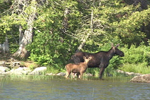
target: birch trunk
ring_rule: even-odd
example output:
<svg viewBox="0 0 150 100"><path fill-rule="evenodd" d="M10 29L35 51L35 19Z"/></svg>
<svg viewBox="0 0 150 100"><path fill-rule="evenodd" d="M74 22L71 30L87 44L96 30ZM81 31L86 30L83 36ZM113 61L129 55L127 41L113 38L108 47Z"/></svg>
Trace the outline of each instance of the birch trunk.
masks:
<svg viewBox="0 0 150 100"><path fill-rule="evenodd" d="M76 51L77 52L81 50L85 44L91 33L92 35L93 31L93 9L91 12L91 19L90 26L91 32L87 33L86 37L85 37L81 43Z"/></svg>
<svg viewBox="0 0 150 100"><path fill-rule="evenodd" d="M9 53L9 45L7 36L6 35L5 42L2 44L0 44L0 53L5 54L5 53Z"/></svg>

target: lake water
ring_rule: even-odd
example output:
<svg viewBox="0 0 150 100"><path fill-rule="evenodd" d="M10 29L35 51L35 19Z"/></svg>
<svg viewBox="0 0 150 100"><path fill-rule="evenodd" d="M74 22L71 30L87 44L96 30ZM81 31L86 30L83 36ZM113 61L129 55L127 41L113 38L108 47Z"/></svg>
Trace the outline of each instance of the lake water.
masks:
<svg viewBox="0 0 150 100"><path fill-rule="evenodd" d="M34 79L0 79L0 100L150 100L150 84L148 83L133 83L129 82L129 78L128 80L123 78L120 80L121 79L116 79L106 78L105 80L91 79L86 79L80 80L72 79L56 78L49 78L36 80Z"/></svg>

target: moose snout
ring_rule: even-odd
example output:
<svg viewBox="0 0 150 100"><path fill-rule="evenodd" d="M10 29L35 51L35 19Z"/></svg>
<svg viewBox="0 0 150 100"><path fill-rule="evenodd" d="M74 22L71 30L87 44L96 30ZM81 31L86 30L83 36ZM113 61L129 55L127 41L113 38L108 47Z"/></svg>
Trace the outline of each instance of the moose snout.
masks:
<svg viewBox="0 0 150 100"><path fill-rule="evenodd" d="M120 55L122 58L124 55L123 51Z"/></svg>

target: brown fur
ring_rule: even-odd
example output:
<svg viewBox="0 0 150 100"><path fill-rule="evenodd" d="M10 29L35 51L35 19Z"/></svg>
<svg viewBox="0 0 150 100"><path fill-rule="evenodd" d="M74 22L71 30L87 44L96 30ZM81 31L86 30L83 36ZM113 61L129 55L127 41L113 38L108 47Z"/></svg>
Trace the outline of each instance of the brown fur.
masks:
<svg viewBox="0 0 150 100"><path fill-rule="evenodd" d="M64 77L68 78L68 77L71 73L75 73L73 74L77 73L77 78L79 75L79 78L81 78L83 74L86 70L88 66L88 64L87 66L88 62L93 58L91 57L87 57L89 58L83 57L84 58L84 62L79 62L81 63L77 64L70 63L65 66L66 70L66 76Z"/></svg>
<svg viewBox="0 0 150 100"><path fill-rule="evenodd" d="M118 43L115 47L112 43L112 48L110 50L106 51L100 51L96 53L92 53L84 52L81 51L77 52L72 56L70 61L72 61L76 64L81 63L79 62L84 62L83 56L85 56L92 57L92 58L88 63L88 68L93 68L97 67L100 68L99 78L102 79L102 76L104 72L105 69L105 67L106 69L109 64L110 58L111 60L113 56L117 55L121 57L125 56L124 55L124 51L123 53L122 51L118 49L119 44Z"/></svg>

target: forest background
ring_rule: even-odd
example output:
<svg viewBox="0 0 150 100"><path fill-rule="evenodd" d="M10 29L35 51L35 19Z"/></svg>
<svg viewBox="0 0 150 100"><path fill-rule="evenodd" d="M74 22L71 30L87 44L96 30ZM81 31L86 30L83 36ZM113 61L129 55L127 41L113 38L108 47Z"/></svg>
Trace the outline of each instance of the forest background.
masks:
<svg viewBox="0 0 150 100"><path fill-rule="evenodd" d="M126 71L147 74L145 73L150 73L150 5L150 0L0 0L0 43L2 44L8 38L10 54L17 57L24 59L33 61L41 65L47 66L51 70L63 71L66 69L64 67L68 62L71 57L77 50L81 50L87 52L94 53L100 51L108 51L111 47L111 43L115 44L115 45L119 43L120 45L119 49L125 53L125 57L120 57L116 56L111 60L109 65L105 72L106 73L114 73L114 70L119 69ZM94 74L98 73L99 69L88 69L88 71Z"/></svg>

